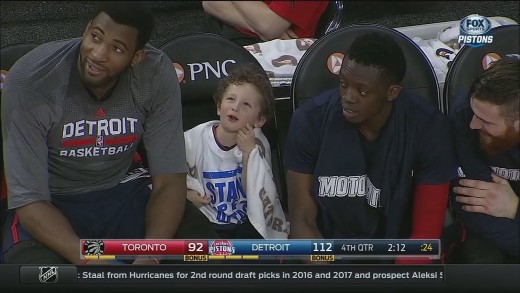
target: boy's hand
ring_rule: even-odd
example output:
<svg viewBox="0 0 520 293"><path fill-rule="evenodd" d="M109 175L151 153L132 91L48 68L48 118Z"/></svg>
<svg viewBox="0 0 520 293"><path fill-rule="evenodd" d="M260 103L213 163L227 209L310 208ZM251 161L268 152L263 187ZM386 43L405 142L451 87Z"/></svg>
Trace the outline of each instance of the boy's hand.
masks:
<svg viewBox="0 0 520 293"><path fill-rule="evenodd" d="M237 140L237 145L241 151L245 154L249 154L253 149L254 148L256 143L255 138L254 129L251 125L247 124L248 125L244 128L238 131Z"/></svg>
<svg viewBox="0 0 520 293"><path fill-rule="evenodd" d="M211 199L210 197L206 195L202 196L196 191L194 190L188 189L187 194L187 199L193 203L197 208L201 207L210 203Z"/></svg>

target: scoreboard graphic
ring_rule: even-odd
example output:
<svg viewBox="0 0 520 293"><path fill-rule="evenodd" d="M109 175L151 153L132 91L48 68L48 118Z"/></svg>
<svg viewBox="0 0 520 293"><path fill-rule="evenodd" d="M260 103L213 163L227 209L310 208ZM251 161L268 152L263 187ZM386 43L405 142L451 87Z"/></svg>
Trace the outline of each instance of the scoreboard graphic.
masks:
<svg viewBox="0 0 520 293"><path fill-rule="evenodd" d="M297 259L315 261L334 261L343 259L364 258L426 257L432 259L440 259L440 239L416 239L412 240L396 239L374 239L308 240L226 240L222 239L208 240L186 240L142 239L138 240L118 239L86 239L81 241L81 258L86 259L107 259L130 260L140 256L160 257L162 259L166 259L190 261L206 261L231 259L235 260L240 259L248 260L261 259Z"/></svg>

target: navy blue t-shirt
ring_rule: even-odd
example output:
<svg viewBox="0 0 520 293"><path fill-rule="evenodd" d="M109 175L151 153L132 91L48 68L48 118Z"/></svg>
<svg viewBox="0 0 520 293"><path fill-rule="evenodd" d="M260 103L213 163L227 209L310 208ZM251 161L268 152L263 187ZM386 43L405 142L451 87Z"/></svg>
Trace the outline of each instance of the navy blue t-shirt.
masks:
<svg viewBox="0 0 520 293"><path fill-rule="evenodd" d="M516 195L520 197L520 149L517 147L497 156L488 156L479 146L479 138L478 131L470 129L469 125L473 115L467 96L460 96L455 101L450 116L454 131L454 138L457 158L460 164L459 176L477 180L492 181L491 174L493 172L502 178L507 179ZM499 247L510 254L518 257L520 253L520 210L516 212L516 217L514 220L502 217L494 217L486 214L465 212L461 209L461 205L454 200L455 193L451 200L457 214L462 220L470 232L492 241Z"/></svg>
<svg viewBox="0 0 520 293"><path fill-rule="evenodd" d="M359 134L357 125L349 122L343 117L339 89L333 89L313 98L296 110L291 120L284 158L285 165L288 169L298 173L313 174L312 195L319 207L318 224L324 238L407 238L410 232L407 226L411 220L411 208L413 201L413 186L419 184L439 184L446 183L456 177L456 165L449 122L447 118L423 97L413 96L403 91L394 102L392 112L378 139L367 143Z"/></svg>

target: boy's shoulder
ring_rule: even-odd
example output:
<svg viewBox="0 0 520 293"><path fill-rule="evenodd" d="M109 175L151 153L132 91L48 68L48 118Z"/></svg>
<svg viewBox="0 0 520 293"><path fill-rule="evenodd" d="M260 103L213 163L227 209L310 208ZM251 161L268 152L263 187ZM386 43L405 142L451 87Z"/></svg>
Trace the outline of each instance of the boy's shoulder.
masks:
<svg viewBox="0 0 520 293"><path fill-rule="evenodd" d="M214 125L219 123L219 121L217 120L213 120L211 121L205 122L198 125L190 129L185 131L185 135L200 135L205 129L213 127Z"/></svg>

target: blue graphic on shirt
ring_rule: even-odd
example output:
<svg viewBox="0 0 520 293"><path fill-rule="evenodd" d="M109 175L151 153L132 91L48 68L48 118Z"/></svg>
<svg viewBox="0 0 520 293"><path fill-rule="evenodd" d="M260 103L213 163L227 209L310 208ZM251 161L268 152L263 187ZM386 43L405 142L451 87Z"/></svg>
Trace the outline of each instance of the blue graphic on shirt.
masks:
<svg viewBox="0 0 520 293"><path fill-rule="evenodd" d="M220 223L236 223L240 224L245 222L247 218L247 206L246 195L242 186L241 181L242 167L237 167L236 169L227 171L203 172L203 177L205 182L206 194L211 195L211 200L210 205L217 210L216 220Z"/></svg>

